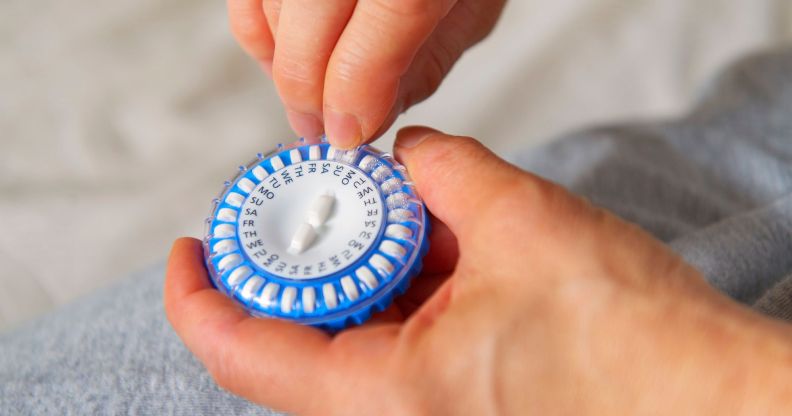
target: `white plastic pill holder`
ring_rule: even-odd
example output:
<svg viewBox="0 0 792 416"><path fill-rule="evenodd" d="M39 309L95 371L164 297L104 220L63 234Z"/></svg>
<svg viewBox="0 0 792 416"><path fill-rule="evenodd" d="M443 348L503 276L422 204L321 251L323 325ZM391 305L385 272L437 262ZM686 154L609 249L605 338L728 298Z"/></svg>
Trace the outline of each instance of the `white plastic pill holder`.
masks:
<svg viewBox="0 0 792 416"><path fill-rule="evenodd" d="M302 140L266 155L260 153L250 165L241 166L237 176L226 183L220 197L214 200L204 243L206 264L215 286L242 305L253 315L287 319L333 331L364 322L375 312L383 310L392 303L393 297L406 291L412 278L419 273L428 247L428 223L424 206L411 183L405 168L391 157L367 145L345 152L331 146L324 139L313 143Z"/></svg>

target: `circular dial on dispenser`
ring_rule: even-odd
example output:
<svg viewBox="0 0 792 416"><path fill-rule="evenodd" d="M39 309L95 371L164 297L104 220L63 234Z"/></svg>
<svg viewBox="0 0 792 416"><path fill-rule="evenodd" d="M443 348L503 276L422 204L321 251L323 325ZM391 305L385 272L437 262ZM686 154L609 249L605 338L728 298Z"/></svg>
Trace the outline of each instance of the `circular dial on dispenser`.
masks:
<svg viewBox="0 0 792 416"><path fill-rule="evenodd" d="M241 207L238 233L244 251L255 265L274 275L296 279L310 279L329 275L347 267L371 247L382 226L384 213L382 196L377 190L377 184L360 169L334 161L303 161L283 168L255 187Z"/></svg>
<svg viewBox="0 0 792 416"><path fill-rule="evenodd" d="M395 295L405 290L411 278L417 274L428 246L424 207L409 180L406 170L391 157L368 146L349 151L335 149L324 141L316 143L299 142L268 155L260 155L253 163L241 168L238 176L228 183L213 208L205 241L207 266L216 286L241 304L254 315L284 318L333 330L364 321L373 312L384 309Z"/></svg>

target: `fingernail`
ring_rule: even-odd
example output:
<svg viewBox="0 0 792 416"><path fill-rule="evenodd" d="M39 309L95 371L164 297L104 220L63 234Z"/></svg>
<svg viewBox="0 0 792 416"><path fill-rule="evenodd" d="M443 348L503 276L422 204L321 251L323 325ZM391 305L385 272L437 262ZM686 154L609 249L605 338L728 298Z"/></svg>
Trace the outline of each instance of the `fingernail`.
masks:
<svg viewBox="0 0 792 416"><path fill-rule="evenodd" d="M325 131L331 144L343 149L350 149L360 144L362 140L362 135L361 126L358 120L355 116L345 113L341 113L331 109L326 109L325 114Z"/></svg>
<svg viewBox="0 0 792 416"><path fill-rule="evenodd" d="M436 130L426 127L415 126L417 127L408 127L401 130L397 133L397 138L395 144L396 147L407 148L407 149L414 148L430 136L439 132Z"/></svg>
<svg viewBox="0 0 792 416"><path fill-rule="evenodd" d="M265 61L261 61L259 64L261 69L271 78L272 78L272 71L273 61L271 60L267 60Z"/></svg>
<svg viewBox="0 0 792 416"><path fill-rule="evenodd" d="M287 118L294 131L301 137L308 139L315 139L321 136L323 132L323 128L321 120L317 117L311 114L298 112L291 110L287 110Z"/></svg>

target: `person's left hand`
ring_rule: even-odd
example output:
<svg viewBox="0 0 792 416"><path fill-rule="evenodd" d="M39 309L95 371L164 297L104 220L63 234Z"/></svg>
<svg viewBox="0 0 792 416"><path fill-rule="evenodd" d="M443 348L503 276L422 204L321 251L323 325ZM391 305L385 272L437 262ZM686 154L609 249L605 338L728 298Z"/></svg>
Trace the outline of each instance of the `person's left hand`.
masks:
<svg viewBox="0 0 792 416"><path fill-rule="evenodd" d="M366 324L331 336L320 330L281 320L252 318L233 301L210 287L199 240L179 240L174 246L168 266L165 298L167 314L177 332L221 386L252 401L296 413L321 415L336 414L577 414L791 414L789 380L792 338L788 328L742 308L707 285L697 271L650 235L557 186L506 163L472 139L448 136L426 129L402 130L395 148L430 211L437 216L423 273L396 305Z"/></svg>

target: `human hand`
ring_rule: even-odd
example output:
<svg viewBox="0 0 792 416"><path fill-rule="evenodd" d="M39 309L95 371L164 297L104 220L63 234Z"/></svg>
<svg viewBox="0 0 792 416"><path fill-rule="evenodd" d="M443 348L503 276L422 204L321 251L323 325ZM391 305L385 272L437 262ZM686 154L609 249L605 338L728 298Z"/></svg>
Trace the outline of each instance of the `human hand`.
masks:
<svg viewBox="0 0 792 416"><path fill-rule="evenodd" d="M464 51L485 37L495 24L505 0L256 0L227 0L231 29L240 44L273 78L286 109L290 124L299 136L311 138L318 137L324 129L331 143L342 148L350 148L375 138L389 127L400 113L432 94Z"/></svg>
<svg viewBox="0 0 792 416"><path fill-rule="evenodd" d="M472 139L451 137L421 127L400 131L396 152L409 171L428 208L437 217L424 270L407 293L393 307L362 326L331 336L313 328L278 320L252 318L222 294L212 289L205 270L199 241L188 239L175 242L168 268L164 300L168 317L179 335L223 388L258 403L299 414L577 414L776 414L789 412L790 337L788 328L742 308L711 289L694 270L650 235L556 186L504 162Z"/></svg>

